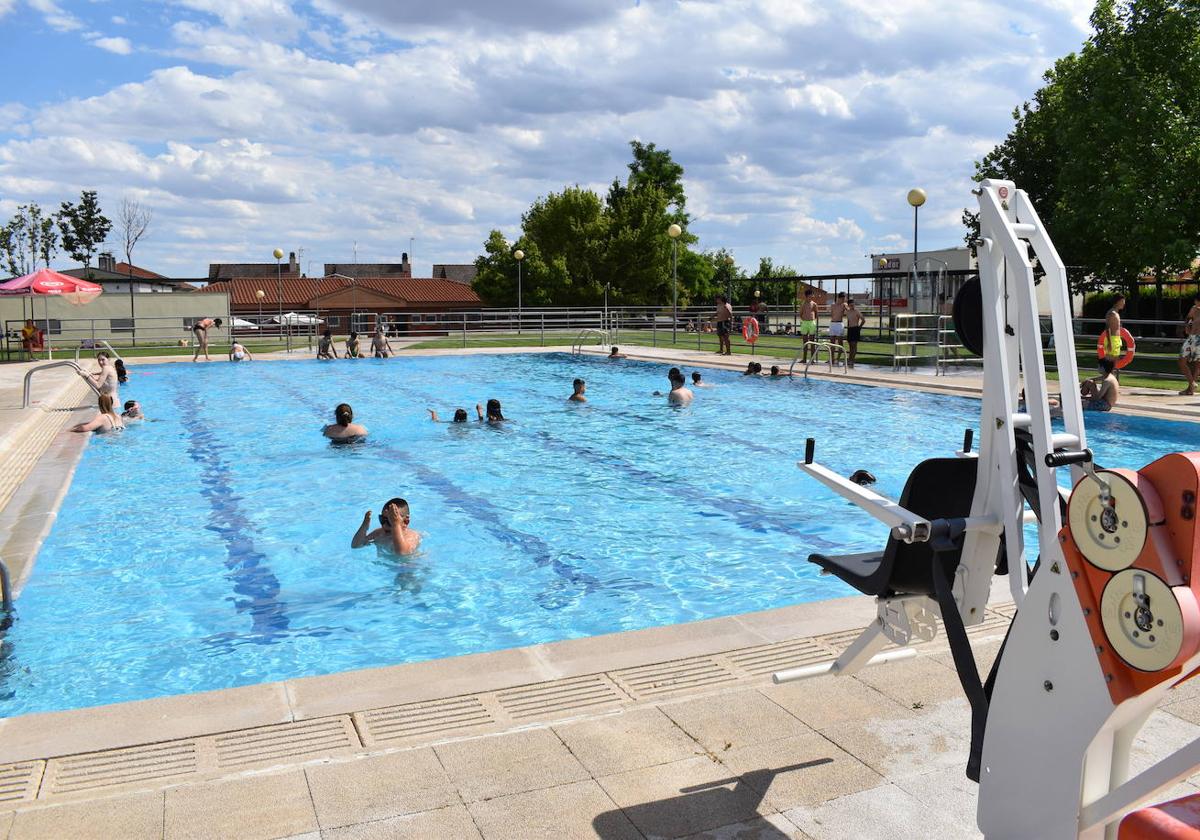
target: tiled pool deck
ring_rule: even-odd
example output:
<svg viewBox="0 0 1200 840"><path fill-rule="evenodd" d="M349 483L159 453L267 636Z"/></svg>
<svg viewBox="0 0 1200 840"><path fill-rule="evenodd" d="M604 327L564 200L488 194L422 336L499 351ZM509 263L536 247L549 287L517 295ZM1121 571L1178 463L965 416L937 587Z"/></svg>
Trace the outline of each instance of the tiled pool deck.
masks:
<svg viewBox="0 0 1200 840"><path fill-rule="evenodd" d="M870 599L852 597L715 620L437 661L96 708L0 720L0 838L281 837L332 838L603 837L823 838L974 837L975 786L964 777L969 717L948 653L940 641L917 647L918 656L845 677L771 686L772 670L833 658L875 613ZM34 395L54 410L0 411L0 475L20 474L0 519L4 556L34 555L82 439L58 432L87 392L71 374L53 370ZM1200 685L1174 689L1137 741L1134 760L1140 766L1200 736ZM977 376L900 375L863 368L854 380L967 394L979 392ZM989 618L970 632L981 668L989 667L1012 608L1004 603L1005 580L998 578ZM1200 421L1200 398L1129 394L1125 410ZM638 347L629 355L664 362L744 367L746 359ZM18 406L24 365L0 366L0 403ZM1200 777L1193 777L1172 793L1194 792Z"/></svg>

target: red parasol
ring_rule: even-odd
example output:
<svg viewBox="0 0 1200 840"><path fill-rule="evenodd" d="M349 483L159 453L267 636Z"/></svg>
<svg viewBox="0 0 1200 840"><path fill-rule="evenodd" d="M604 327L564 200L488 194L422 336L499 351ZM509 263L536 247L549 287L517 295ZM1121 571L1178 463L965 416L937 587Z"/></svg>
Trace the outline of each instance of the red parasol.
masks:
<svg viewBox="0 0 1200 840"><path fill-rule="evenodd" d="M44 268L30 274L0 284L0 294L5 295L44 296L59 296L76 305L86 304L102 293L103 289L100 285ZM49 335L48 300L45 319L47 339Z"/></svg>

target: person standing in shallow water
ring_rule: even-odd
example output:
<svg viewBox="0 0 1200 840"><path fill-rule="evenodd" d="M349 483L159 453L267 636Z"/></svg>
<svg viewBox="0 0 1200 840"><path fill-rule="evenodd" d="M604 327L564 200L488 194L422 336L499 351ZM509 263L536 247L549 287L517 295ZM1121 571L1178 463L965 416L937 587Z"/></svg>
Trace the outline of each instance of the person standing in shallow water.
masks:
<svg viewBox="0 0 1200 840"><path fill-rule="evenodd" d="M568 397L568 401L579 403L584 403L588 401L585 395L586 389L586 384L583 379L577 378L573 380L573 391L572 395Z"/></svg>
<svg viewBox="0 0 1200 840"><path fill-rule="evenodd" d="M368 435L368 431L366 427L353 422L353 410L349 404L341 403L335 409L335 423L323 427L323 434L335 442L360 440Z"/></svg>
<svg viewBox="0 0 1200 840"><path fill-rule="evenodd" d="M380 528L370 531L372 512L367 511L358 530L352 538L351 548L356 549L374 544L378 552L399 556L415 553L420 546L421 534L410 528L410 510L407 501L401 498L393 498L386 503L379 516Z"/></svg>

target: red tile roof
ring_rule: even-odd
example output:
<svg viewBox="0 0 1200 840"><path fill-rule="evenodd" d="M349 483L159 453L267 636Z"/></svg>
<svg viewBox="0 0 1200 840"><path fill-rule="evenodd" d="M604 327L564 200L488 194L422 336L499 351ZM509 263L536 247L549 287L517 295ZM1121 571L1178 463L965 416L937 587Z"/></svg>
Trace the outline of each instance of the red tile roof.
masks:
<svg viewBox="0 0 1200 840"><path fill-rule="evenodd" d="M140 267L123 262L116 262L112 271L119 274L127 275L143 279L167 279L165 276Z"/></svg>
<svg viewBox="0 0 1200 840"><path fill-rule="evenodd" d="M253 307L260 304L256 292L263 291L262 306L267 309L280 305L294 309L312 309L314 300L351 287L351 280L340 277L312 278L284 278L281 283L281 293L277 298L277 284L274 278L237 278L213 282L197 291L202 292L228 292L231 296L231 305L235 307ZM365 277L354 281L359 288L368 289L406 302L410 305L479 305L480 299L470 287L450 280L431 278Z"/></svg>

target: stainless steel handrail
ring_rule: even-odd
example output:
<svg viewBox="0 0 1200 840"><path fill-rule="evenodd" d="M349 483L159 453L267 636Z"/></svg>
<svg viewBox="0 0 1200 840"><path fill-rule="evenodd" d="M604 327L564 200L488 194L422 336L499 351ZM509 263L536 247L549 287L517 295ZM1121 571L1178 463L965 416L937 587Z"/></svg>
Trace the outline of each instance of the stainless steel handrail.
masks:
<svg viewBox="0 0 1200 840"><path fill-rule="evenodd" d="M64 360L51 362L31 369L25 373L23 389L23 401L22 408L26 408L30 405L31 389L31 380L34 373L40 371L58 367L71 367L86 382L96 395L100 396L100 391L91 377L75 361Z"/></svg>
<svg viewBox="0 0 1200 840"><path fill-rule="evenodd" d="M820 350L827 351L827 360L830 372L833 370L835 350L839 353L843 372L848 372L847 352L845 346L826 341L806 341L803 346L801 353L797 353L789 367L789 375L793 374L795 366L802 354L806 354L811 347L814 351L812 358L806 358L804 374L806 379L810 366L815 361L819 363Z"/></svg>
<svg viewBox="0 0 1200 840"><path fill-rule="evenodd" d="M12 613L13 605L10 574L7 565L1 557L0 560L0 608L5 613Z"/></svg>
<svg viewBox="0 0 1200 840"><path fill-rule="evenodd" d="M109 342L103 339L92 339L93 347L89 349L95 350L96 349L95 345L101 345L109 351L115 359L124 361L117 351L112 346ZM76 348L75 357L75 361L79 361L80 352L85 348L81 345Z"/></svg>
<svg viewBox="0 0 1200 840"><path fill-rule="evenodd" d="M583 340L586 335L597 335L601 340L597 343L604 344L608 343L608 335L607 331L589 328L585 328L577 335L576 340L572 345L572 354L577 354L581 353L583 345Z"/></svg>

